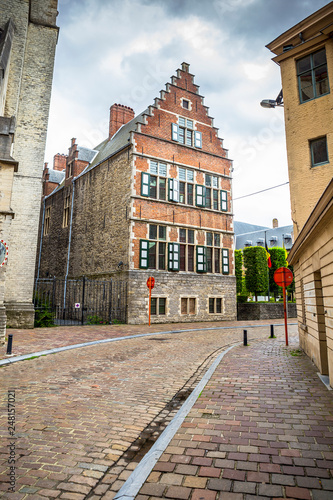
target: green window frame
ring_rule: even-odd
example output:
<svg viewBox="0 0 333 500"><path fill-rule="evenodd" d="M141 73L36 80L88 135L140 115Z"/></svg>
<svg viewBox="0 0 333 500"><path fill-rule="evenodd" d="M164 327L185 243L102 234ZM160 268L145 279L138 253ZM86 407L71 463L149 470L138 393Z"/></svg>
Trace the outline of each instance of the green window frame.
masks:
<svg viewBox="0 0 333 500"><path fill-rule="evenodd" d="M139 264L139 268L142 269L148 269L149 261L149 240L140 240L140 247Z"/></svg>
<svg viewBox="0 0 333 500"><path fill-rule="evenodd" d="M197 183L196 188L196 206L203 207L205 207L206 201L206 187L202 185L198 185Z"/></svg>
<svg viewBox="0 0 333 500"><path fill-rule="evenodd" d="M229 249L222 249L222 273L226 275L229 274Z"/></svg>
<svg viewBox="0 0 333 500"><path fill-rule="evenodd" d="M223 190L221 190L220 193L220 201L221 211L226 212L228 211L228 195L227 191Z"/></svg>
<svg viewBox="0 0 333 500"><path fill-rule="evenodd" d="M198 273L203 273L207 272L207 268L206 251L206 247L204 246L197 246L196 249L196 269Z"/></svg>
<svg viewBox="0 0 333 500"><path fill-rule="evenodd" d="M150 195L150 173L144 172L142 172L141 175L141 196L149 197Z"/></svg>
<svg viewBox="0 0 333 500"><path fill-rule="evenodd" d="M180 252L179 243L175 243L173 242L168 244L168 270L171 271L179 271Z"/></svg>
<svg viewBox="0 0 333 500"><path fill-rule="evenodd" d="M296 61L297 74L299 93L300 103L303 103L330 93L330 90L328 77L326 53L325 48L320 49L320 50L310 54Z"/></svg>

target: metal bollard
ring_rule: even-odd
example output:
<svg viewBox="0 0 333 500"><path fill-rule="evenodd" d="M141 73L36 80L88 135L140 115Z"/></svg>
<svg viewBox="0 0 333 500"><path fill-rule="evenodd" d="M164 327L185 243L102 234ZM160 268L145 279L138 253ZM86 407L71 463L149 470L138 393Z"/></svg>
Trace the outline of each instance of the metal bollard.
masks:
<svg viewBox="0 0 333 500"><path fill-rule="evenodd" d="M274 325L270 325L270 338L274 338Z"/></svg>
<svg viewBox="0 0 333 500"><path fill-rule="evenodd" d="M12 353L12 346L13 338L13 334L9 334L8 337L7 351L6 353L7 355L11 355Z"/></svg>
<svg viewBox="0 0 333 500"><path fill-rule="evenodd" d="M247 343L247 330L243 330L243 339L244 337L243 345L245 346L249 345Z"/></svg>

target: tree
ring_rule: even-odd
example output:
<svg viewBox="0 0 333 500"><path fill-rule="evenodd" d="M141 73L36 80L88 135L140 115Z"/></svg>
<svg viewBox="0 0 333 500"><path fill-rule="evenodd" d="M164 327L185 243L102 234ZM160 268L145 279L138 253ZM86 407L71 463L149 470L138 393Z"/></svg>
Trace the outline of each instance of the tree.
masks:
<svg viewBox="0 0 333 500"><path fill-rule="evenodd" d="M282 288L277 285L274 280L274 272L278 269L282 267L287 267L286 260L286 256L285 249L280 247L275 247L273 248L269 248L269 252L271 257L271 267L269 270L269 280L270 294L274 294L274 300L276 300L276 297L282 293Z"/></svg>
<svg viewBox="0 0 333 500"><path fill-rule="evenodd" d="M235 253L235 268L236 282L236 286L237 294L241 294L242 293L243 285L243 261L242 250L235 250L234 255Z"/></svg>
<svg viewBox="0 0 333 500"><path fill-rule="evenodd" d="M265 248L258 246L260 247L248 247L244 248L243 252L243 256L245 271L245 282L247 290L255 294L255 298L257 301L257 295L260 293L266 293L268 288L268 275L267 268L268 270L266 252Z"/></svg>

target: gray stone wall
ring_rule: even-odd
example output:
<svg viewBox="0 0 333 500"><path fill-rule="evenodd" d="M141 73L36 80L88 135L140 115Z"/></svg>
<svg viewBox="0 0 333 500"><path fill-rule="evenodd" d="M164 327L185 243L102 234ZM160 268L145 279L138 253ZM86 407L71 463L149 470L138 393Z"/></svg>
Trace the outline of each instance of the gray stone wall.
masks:
<svg viewBox="0 0 333 500"><path fill-rule="evenodd" d="M129 259L130 169L130 161L128 151L124 151L113 158L96 167L80 177L75 183L73 226L70 259L69 276L93 275L97 277L128 269ZM119 262L123 262L123 267L118 267Z"/></svg>
<svg viewBox="0 0 333 500"><path fill-rule="evenodd" d="M242 321L251 320L274 319L284 318L284 312L283 303L237 303L237 320ZM288 318L297 318L296 307L296 303L288 303Z"/></svg>
<svg viewBox="0 0 333 500"><path fill-rule="evenodd" d="M154 276L156 285L152 291L152 297L166 297L166 315L151 316L151 323L187 322L204 321L236 320L236 280L234 276L212 275L205 275L194 273L174 273L150 270L146 271L140 270L131 270L128 275L128 323L133 324L148 323L148 309L149 291L146 283L149 276ZM196 298L196 314L181 314L181 298ZM221 297L223 305L222 314L209 314L209 297Z"/></svg>
<svg viewBox="0 0 333 500"><path fill-rule="evenodd" d="M58 31L51 23L55 22L55 1L34 0L32 10L35 14L34 20L29 19L29 0L12 0L8 2L0 2L0 20L5 24L10 17L15 25L5 107L5 116L16 116L16 125L13 150L13 156L19 163L18 171L14 176L12 195L12 208L15 213L10 232L8 265L6 273L5 298L8 326L32 327L34 318L32 300L34 279L38 224L40 209L41 185L46 137L55 53ZM47 18L47 25L38 24L46 21L45 12L53 12ZM45 14L37 17L38 9Z"/></svg>

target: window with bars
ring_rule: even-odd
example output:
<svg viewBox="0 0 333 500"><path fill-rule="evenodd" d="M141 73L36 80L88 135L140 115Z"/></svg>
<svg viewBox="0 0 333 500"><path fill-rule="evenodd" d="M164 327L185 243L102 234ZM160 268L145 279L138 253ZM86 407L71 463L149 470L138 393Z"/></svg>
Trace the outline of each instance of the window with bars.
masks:
<svg viewBox="0 0 333 500"><path fill-rule="evenodd" d="M63 220L63 228L68 227L69 222L70 210L70 193L66 195L64 201Z"/></svg>
<svg viewBox="0 0 333 500"><path fill-rule="evenodd" d="M166 300L168 300L164 297L151 297L151 315L154 316L162 315L166 315Z"/></svg>
<svg viewBox="0 0 333 500"><path fill-rule="evenodd" d="M180 257L179 264L179 270L182 271L194 272L194 230L179 228L179 259Z"/></svg>
<svg viewBox="0 0 333 500"><path fill-rule="evenodd" d="M223 304L222 299L221 297L210 297L209 300L209 313L212 314L222 314L223 310L222 305Z"/></svg>
<svg viewBox="0 0 333 500"><path fill-rule="evenodd" d="M51 207L47 207L45 210L44 227L43 235L45 236L49 233L50 225L50 221Z"/></svg>
<svg viewBox="0 0 333 500"><path fill-rule="evenodd" d="M172 123L172 140L188 146L193 146L197 148L202 148L202 136L201 132L194 130L194 121L183 117L179 117L178 123Z"/></svg>
<svg viewBox="0 0 333 500"><path fill-rule="evenodd" d="M181 314L184 315L195 315L196 313L196 298L192 297L182 297L181 300Z"/></svg>
<svg viewBox="0 0 333 500"><path fill-rule="evenodd" d="M324 48L300 59L296 62L298 83L300 99L301 103L317 98L330 92L327 67L326 52Z"/></svg>

